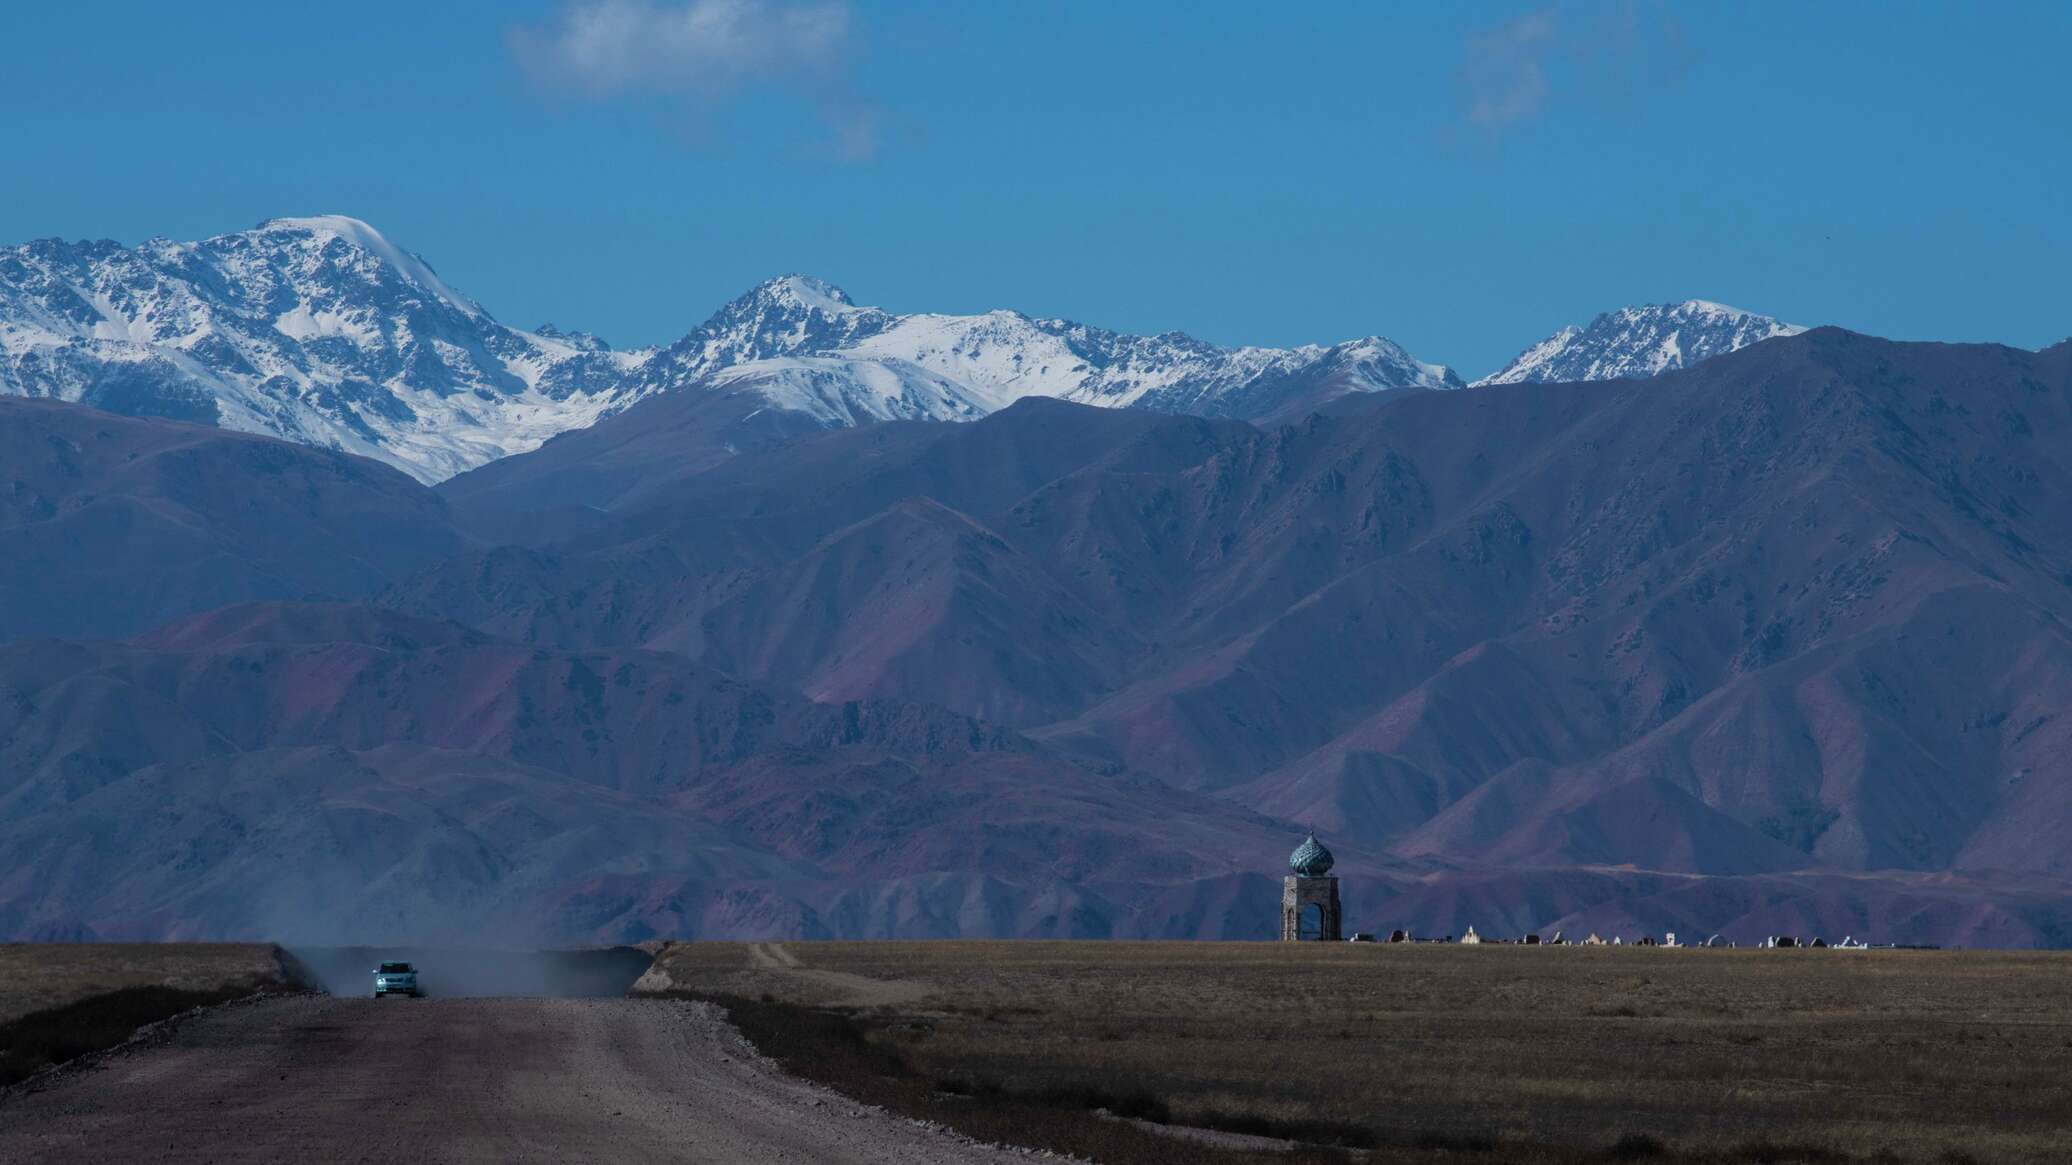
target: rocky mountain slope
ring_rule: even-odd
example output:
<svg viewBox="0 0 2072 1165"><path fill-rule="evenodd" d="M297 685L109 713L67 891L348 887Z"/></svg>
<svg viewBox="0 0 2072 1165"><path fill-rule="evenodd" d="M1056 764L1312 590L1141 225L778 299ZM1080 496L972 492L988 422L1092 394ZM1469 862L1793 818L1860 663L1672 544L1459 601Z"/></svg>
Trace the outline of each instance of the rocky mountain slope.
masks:
<svg viewBox="0 0 2072 1165"><path fill-rule="evenodd" d="M1568 327L1530 347L1502 369L1475 382L1476 386L1525 382L1551 383L1647 377L1682 368L1771 338L1798 334L1806 328L1701 299L1679 303L1631 307L1601 314L1584 327Z"/></svg>
<svg viewBox="0 0 2072 1165"><path fill-rule="evenodd" d="M390 593L386 601L546 645L645 645L828 699L921 699L1004 723L1078 754L1324 829L1412 864L1644 869L1702 877L1779 878L1804 870L2001 873L2016 879L2072 876L2072 847L2032 823L2063 818L2071 788L2054 706L2072 686L2072 540L2072 351L1891 343L1826 329L1746 349L1647 382L1384 395L1367 407L1269 429L1198 418L1109 414L1029 400L968 426L886 426L814 437L688 475L665 473L623 486L577 534L471 553Z"/></svg>
<svg viewBox="0 0 2072 1165"><path fill-rule="evenodd" d="M680 656L631 650L550 652L356 604L247 604L187 620L126 643L27 642L0 649L0 933L169 938L268 933L303 942L352 940L535 943L726 935L861 935L1250 933L1271 919L1267 881L1244 875L1273 863L1289 828L1213 799L1093 770L1020 738L938 709L874 701L819 704L768 686L739 683ZM1253 890L1231 909L1233 882Z"/></svg>
<svg viewBox="0 0 2072 1165"><path fill-rule="evenodd" d="M363 598L457 553L466 545L442 500L394 469L365 459L200 425L130 417L49 401L0 397L0 641L29 636L119 636L143 631L176 617L248 599Z"/></svg>
<svg viewBox="0 0 2072 1165"><path fill-rule="evenodd" d="M1211 415L1266 417L1352 394L1409 386L1458 387L1458 378L1377 336L1326 347L1225 349L1177 333L1145 338L1002 310L976 316L900 315L857 305L841 290L804 275L777 278L747 292L680 340L659 350L616 352L588 334L508 328L366 223L341 216L275 219L250 230L187 243L156 238L132 249L110 242L43 240L0 250L0 393L81 402L119 413L190 420L373 457L431 483L577 430L651 395L682 391L725 398L737 416L771 409L823 428L892 419L971 420L1029 395Z"/></svg>
<svg viewBox="0 0 2072 1165"><path fill-rule="evenodd" d="M1647 380L1349 394L1269 424L1151 407L1179 382L1219 385L1192 403L1329 399L1351 364L1307 380L1261 356L1192 365L1180 340L1134 341L1016 317L941 346L915 339L957 328L857 307L826 286L786 279L729 305L695 343L632 359L602 422L431 488L365 458L156 417L124 417L56 401L0 401L0 845L0 933L557 941L696 935L1267 935L1281 860L1309 824L1338 849L1355 925L1429 930L1645 927L1748 938L1799 927L1891 940L2061 944L2072 936L2072 794L2062 707L2072 685L2072 349L1893 343L1828 329L1772 338ZM427 271L403 280L413 337L444 319ZM1047 337L1108 355L1062 371L1035 358ZM851 363L937 385L843 388ZM974 410L964 425L898 419L924 415L956 399Z"/></svg>

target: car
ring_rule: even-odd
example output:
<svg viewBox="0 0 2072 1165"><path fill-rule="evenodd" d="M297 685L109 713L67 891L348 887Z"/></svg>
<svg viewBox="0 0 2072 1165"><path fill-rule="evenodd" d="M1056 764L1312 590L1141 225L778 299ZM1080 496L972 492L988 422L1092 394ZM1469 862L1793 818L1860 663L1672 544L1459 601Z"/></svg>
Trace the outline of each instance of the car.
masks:
<svg viewBox="0 0 2072 1165"><path fill-rule="evenodd" d="M414 998L422 998L424 993L419 983L417 971L413 964L406 962L383 962L374 971L374 997L378 999L390 995L404 995Z"/></svg>

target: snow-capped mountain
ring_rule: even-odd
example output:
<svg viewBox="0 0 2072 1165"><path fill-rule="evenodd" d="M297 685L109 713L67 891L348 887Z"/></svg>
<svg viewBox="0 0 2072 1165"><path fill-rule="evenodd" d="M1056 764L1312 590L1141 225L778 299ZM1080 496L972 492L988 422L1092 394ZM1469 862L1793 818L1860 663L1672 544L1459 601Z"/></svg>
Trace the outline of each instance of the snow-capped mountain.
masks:
<svg viewBox="0 0 2072 1165"><path fill-rule="evenodd" d="M1326 382L1342 393L1405 387L1456 388L1462 383L1445 367L1417 361L1392 341L1376 337L1329 346L1224 348L1177 333L1136 337L1069 321L998 310L978 315L896 314L856 304L843 290L809 276L791 275L766 282L726 306L702 327L657 355L638 377L647 392L705 381L725 369L721 384L762 386L775 404L813 409L795 390L810 379L822 400L845 374L860 378L847 404L872 416L959 419L984 415L1025 396L1045 396L1104 406L1258 418Z"/></svg>
<svg viewBox="0 0 2072 1165"><path fill-rule="evenodd" d="M970 420L1032 394L1092 404L1263 419L1353 393L1405 387L1459 388L1459 378L1380 337L1289 349L1220 347L1177 333L1137 336L1004 310L969 316L894 313L858 305L839 288L801 274L770 280L728 304L691 334L664 348L618 353L589 333L508 328L365 222L341 216L275 219L253 229L189 243L155 238L139 246L48 239L0 250L0 392L81 402L119 412L194 420L374 457L430 483L537 445L660 391L747 393L831 427L888 419Z"/></svg>
<svg viewBox="0 0 2072 1165"><path fill-rule="evenodd" d="M997 407L978 398L965 386L912 363L894 358L863 359L844 355L784 356L723 366L697 380L697 387L717 392L752 392L764 398L768 407L806 414L827 427L847 427L879 420L976 420Z"/></svg>
<svg viewBox="0 0 2072 1165"><path fill-rule="evenodd" d="M592 337L507 328L441 280L431 267L356 219L327 216L270 220L257 228L191 243L154 239L132 249L110 242L40 241L0 250L0 391L88 403L119 412L194 420L380 458L432 482L503 455L529 450L556 433L588 423L625 400L622 385L647 355L615 353Z"/></svg>
<svg viewBox="0 0 2072 1165"><path fill-rule="evenodd" d="M1647 377L1687 366L1770 338L1797 334L1806 328L1702 299L1680 303L1630 307L1599 315L1587 327L1567 327L1524 351L1502 370L1474 382L1479 385L1525 382L1566 382Z"/></svg>

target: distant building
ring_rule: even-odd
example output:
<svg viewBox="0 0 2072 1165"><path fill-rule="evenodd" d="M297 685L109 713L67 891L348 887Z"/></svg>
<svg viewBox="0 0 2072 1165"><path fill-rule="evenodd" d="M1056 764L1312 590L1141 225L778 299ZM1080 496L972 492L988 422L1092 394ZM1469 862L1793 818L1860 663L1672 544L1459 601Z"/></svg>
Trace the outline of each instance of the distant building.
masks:
<svg viewBox="0 0 2072 1165"><path fill-rule="evenodd" d="M1477 933L1471 924L1467 929L1465 933L1459 941L1464 944L1479 944L1484 941Z"/></svg>
<svg viewBox="0 0 2072 1165"><path fill-rule="evenodd" d="M1339 941L1341 934L1341 903L1337 878L1328 874L1335 860L1312 832L1290 856L1290 873L1284 880L1281 937L1283 941Z"/></svg>

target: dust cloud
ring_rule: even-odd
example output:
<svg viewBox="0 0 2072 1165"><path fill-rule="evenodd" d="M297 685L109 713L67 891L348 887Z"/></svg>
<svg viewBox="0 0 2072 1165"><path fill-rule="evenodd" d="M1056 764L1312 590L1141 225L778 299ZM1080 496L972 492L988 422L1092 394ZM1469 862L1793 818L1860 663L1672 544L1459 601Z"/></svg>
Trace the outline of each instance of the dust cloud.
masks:
<svg viewBox="0 0 2072 1165"><path fill-rule="evenodd" d="M336 996L371 995L374 967L385 961L406 961L416 966L420 986L428 997L622 997L652 962L651 954L634 947L536 951L514 951L473 948L443 948L401 945L383 946L296 947L289 950L313 984Z"/></svg>

